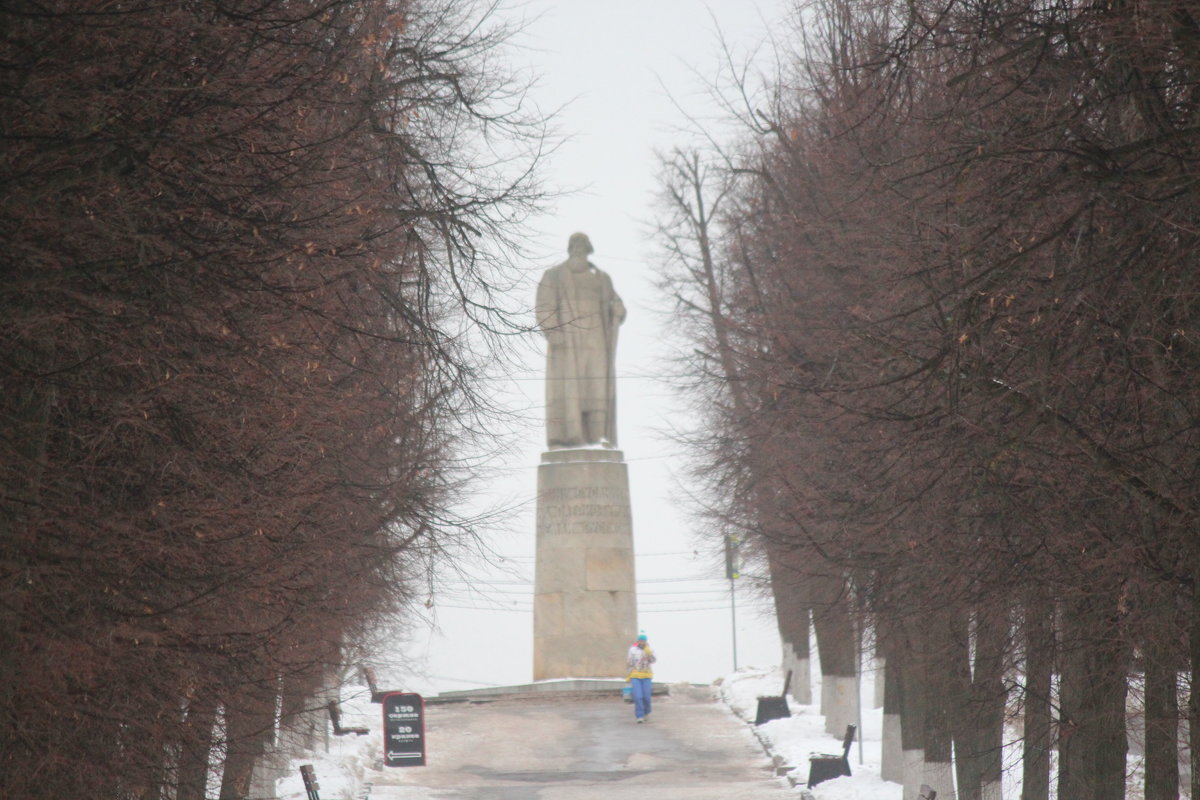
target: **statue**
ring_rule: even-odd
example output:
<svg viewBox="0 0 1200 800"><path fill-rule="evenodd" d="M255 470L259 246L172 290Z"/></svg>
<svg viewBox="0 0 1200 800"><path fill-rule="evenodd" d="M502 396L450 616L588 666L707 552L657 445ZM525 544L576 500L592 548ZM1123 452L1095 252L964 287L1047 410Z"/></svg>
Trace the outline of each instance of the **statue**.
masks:
<svg viewBox="0 0 1200 800"><path fill-rule="evenodd" d="M575 233L569 239L567 261L545 271L538 287L535 309L537 324L547 339L546 410L548 447L553 450L595 444L616 447L615 354L618 327L626 317L626 311L608 276L587 259L594 249L585 233Z"/></svg>

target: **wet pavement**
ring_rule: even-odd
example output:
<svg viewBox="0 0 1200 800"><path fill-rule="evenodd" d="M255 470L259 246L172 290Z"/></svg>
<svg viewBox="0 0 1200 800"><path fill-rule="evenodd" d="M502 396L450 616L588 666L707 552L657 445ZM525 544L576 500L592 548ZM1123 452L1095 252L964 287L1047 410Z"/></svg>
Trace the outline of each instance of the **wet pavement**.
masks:
<svg viewBox="0 0 1200 800"><path fill-rule="evenodd" d="M654 698L653 712L645 724L636 724L631 705L616 697L591 695L519 697L488 702L429 705L426 709L427 767L379 769L364 776L370 800L413 800L431 798L446 800L621 800L628 798L663 800L775 800L799 796L781 779L772 776L770 761L743 722L713 700L708 688L673 689L672 695Z"/></svg>

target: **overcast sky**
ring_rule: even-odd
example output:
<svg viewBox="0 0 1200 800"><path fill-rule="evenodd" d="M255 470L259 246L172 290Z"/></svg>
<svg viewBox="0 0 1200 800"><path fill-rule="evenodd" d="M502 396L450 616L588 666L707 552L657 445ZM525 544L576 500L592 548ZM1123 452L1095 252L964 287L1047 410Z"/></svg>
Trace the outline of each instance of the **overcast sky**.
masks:
<svg viewBox="0 0 1200 800"><path fill-rule="evenodd" d="M510 0L500 17L525 23L510 60L538 77L531 97L544 112L564 106L556 127L567 139L546 165L545 177L552 188L585 188L552 201L546 214L534 220L527 232L529 305L540 273L564 258L571 232L586 231L596 248L591 260L610 274L630 313L620 333L617 357L619 442L629 467L639 598L639 623L659 652L658 679L708 682L732 667L732 631L728 583L697 540L680 479L685 466L681 449L660 433L680 420L672 391L660 378L669 370L658 308L664 305L650 283L655 250L645 234L653 218L654 152L684 141L687 116L706 117L717 113L704 84L715 79L722 64L720 37L743 59L773 33L778 36L787 0ZM401 675L408 689L430 693L483 685L523 683L532 680L532 596L536 470L544 444L542 405L544 354L535 340L525 366L495 388L526 421L511 455L493 464L487 495L510 499L519 506L505 527L489 528L486 538L505 563L469 564L467 582L446 576L434 599L434 626L416 631L406 650L416 661L419 674ZM737 594L738 665L779 663L778 640L770 611L741 591Z"/></svg>

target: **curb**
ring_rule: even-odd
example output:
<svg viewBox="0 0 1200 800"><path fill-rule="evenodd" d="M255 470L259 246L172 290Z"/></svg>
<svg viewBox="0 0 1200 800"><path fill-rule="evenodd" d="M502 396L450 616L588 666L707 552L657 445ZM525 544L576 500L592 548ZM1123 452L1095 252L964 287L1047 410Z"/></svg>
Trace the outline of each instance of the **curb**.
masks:
<svg viewBox="0 0 1200 800"><path fill-rule="evenodd" d="M804 786L805 781L798 775L795 767L784 763L786 759L781 755L773 751L767 738L761 734L751 720L739 713L737 709L726 700L724 695L720 693L719 687L715 687L721 702L739 719L745 723L764 752L772 761L774 774L778 777L784 777L792 788ZM800 794L801 800L815 800L815 797L809 789L801 787Z"/></svg>

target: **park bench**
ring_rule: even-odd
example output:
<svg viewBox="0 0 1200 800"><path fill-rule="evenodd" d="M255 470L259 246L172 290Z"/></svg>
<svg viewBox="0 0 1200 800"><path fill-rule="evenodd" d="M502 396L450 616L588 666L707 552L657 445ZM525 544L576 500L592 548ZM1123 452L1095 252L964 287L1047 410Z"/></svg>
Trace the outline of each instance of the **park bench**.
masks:
<svg viewBox="0 0 1200 800"><path fill-rule="evenodd" d="M848 757L856 731L856 725L847 725L843 743L843 750L841 754L810 754L810 771L807 784L808 788L827 780L838 777L851 775Z"/></svg>
<svg viewBox="0 0 1200 800"><path fill-rule="evenodd" d="M307 800L320 800L319 793L319 783L317 782L314 769L312 765L306 764L299 767L307 796Z"/></svg>
<svg viewBox="0 0 1200 800"><path fill-rule="evenodd" d="M362 666L362 672L370 692L371 703L382 703L384 696L388 693L379 691L378 687L376 674L373 668L368 666Z"/></svg>
<svg viewBox="0 0 1200 800"><path fill-rule="evenodd" d="M356 735L365 735L369 734L370 730L364 727L356 727L346 728L341 725L341 713L337 701L330 701L327 706L328 711L333 727L334 736L344 736L352 733Z"/></svg>
<svg viewBox="0 0 1200 800"><path fill-rule="evenodd" d="M761 696L757 698L758 702L755 722L756 726L775 719L787 718L791 716L786 697L792 676L792 671L788 670L782 692L780 696Z"/></svg>

